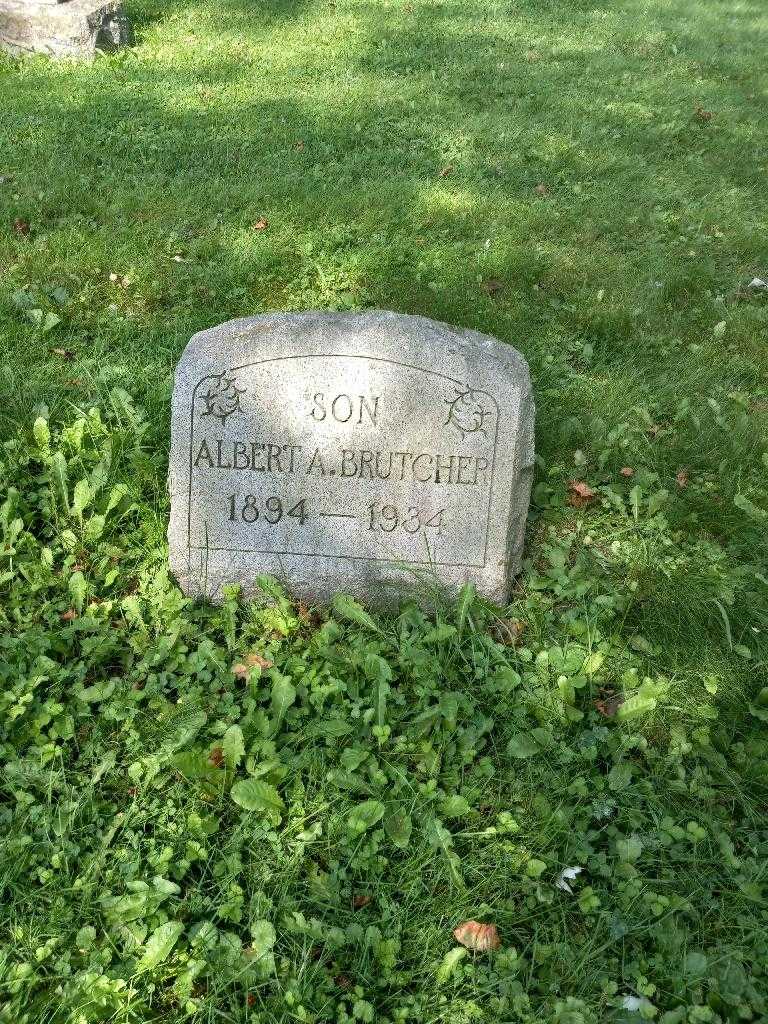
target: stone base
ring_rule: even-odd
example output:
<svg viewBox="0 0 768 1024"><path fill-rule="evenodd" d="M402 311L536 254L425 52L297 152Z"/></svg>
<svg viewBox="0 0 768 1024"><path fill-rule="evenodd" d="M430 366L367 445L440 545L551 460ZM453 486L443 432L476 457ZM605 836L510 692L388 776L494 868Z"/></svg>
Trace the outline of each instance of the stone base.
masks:
<svg viewBox="0 0 768 1024"><path fill-rule="evenodd" d="M0 47L15 54L41 53L56 57L93 58L97 50L110 52L133 41L132 27L119 0L66 0L66 2L52 3L48 0L0 0Z"/></svg>

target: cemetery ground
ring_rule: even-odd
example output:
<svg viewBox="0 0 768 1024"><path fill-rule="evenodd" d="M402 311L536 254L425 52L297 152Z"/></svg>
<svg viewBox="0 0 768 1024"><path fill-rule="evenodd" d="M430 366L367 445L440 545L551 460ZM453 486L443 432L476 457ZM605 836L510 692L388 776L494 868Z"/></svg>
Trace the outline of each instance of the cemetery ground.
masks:
<svg viewBox="0 0 768 1024"><path fill-rule="evenodd" d="M0 58L0 328L3 348L0 471L1 1022L182 1021L679 1022L766 1020L768 925L766 860L768 415L765 186L766 8L756 0L533 2L135 2L136 48L84 65ZM538 467L524 569L508 609L491 608L470 592L427 615L412 604L384 616L340 596L329 610L296 606L267 578L261 600L210 607L184 599L166 572L166 482L171 371L191 332L237 315L284 309L371 307L414 312L489 332L516 345L530 362L536 396Z"/></svg>

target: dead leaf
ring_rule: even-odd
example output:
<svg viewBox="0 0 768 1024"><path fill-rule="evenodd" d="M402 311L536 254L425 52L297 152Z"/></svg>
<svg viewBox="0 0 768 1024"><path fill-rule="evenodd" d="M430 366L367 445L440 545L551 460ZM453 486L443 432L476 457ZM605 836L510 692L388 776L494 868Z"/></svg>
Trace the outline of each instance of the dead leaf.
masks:
<svg viewBox="0 0 768 1024"><path fill-rule="evenodd" d="M224 758L223 749L218 746L212 749L208 759L213 766L218 768L223 764Z"/></svg>
<svg viewBox="0 0 768 1024"><path fill-rule="evenodd" d="M711 121L712 117L712 112L705 109L698 105L695 110L695 115L697 119L703 122L707 122Z"/></svg>
<svg viewBox="0 0 768 1024"><path fill-rule="evenodd" d="M61 621L65 622L69 622L77 618L77 614L75 610L70 608L66 612L62 613L60 617Z"/></svg>
<svg viewBox="0 0 768 1024"><path fill-rule="evenodd" d="M450 164L443 167L439 172L439 177L444 178L448 176L452 173L454 169L454 165Z"/></svg>
<svg viewBox="0 0 768 1024"><path fill-rule="evenodd" d="M305 144L303 140L297 140L294 146L294 149L299 152L303 151L305 148Z"/></svg>
<svg viewBox="0 0 768 1024"><path fill-rule="evenodd" d="M13 221L13 229L15 233L21 237L28 236L30 232L30 225L28 220L18 217Z"/></svg>
<svg viewBox="0 0 768 1024"><path fill-rule="evenodd" d="M504 286L503 282L494 278L490 278L483 282L481 286L484 291L491 297L493 297L503 290Z"/></svg>
<svg viewBox="0 0 768 1024"><path fill-rule="evenodd" d="M453 932L454 937L460 944L473 951L482 952L499 948L501 944L500 938L496 926L491 924L485 924L475 921L467 921L458 926Z"/></svg>
<svg viewBox="0 0 768 1024"><path fill-rule="evenodd" d="M80 387L84 385L82 379L76 378L72 378L65 381L65 385L69 387Z"/></svg>
<svg viewBox="0 0 768 1024"><path fill-rule="evenodd" d="M510 618L499 618L494 624L493 630L495 637L499 642L508 646L516 646L526 628L526 624L524 621Z"/></svg>
<svg viewBox="0 0 768 1024"><path fill-rule="evenodd" d="M544 183L540 183L536 185L534 190L537 195L544 197L549 195L550 191Z"/></svg>
<svg viewBox="0 0 768 1024"><path fill-rule="evenodd" d="M245 656L242 662L234 663L231 670L235 676L242 678L246 678L251 668L257 666L263 670L265 670L272 667L274 663L255 652L251 652Z"/></svg>
<svg viewBox="0 0 768 1024"><path fill-rule="evenodd" d="M624 702L624 698L619 695L608 695L603 699L599 699L594 702L596 710L605 717L611 718L615 716L618 710Z"/></svg>
<svg viewBox="0 0 768 1024"><path fill-rule="evenodd" d="M362 909L371 903L371 896L362 894L354 897L353 900L353 907L356 911Z"/></svg>
<svg viewBox="0 0 768 1024"><path fill-rule="evenodd" d="M630 467L624 467L620 470L620 474L628 479L634 475L634 469Z"/></svg>
<svg viewBox="0 0 768 1024"><path fill-rule="evenodd" d="M352 981L347 975L343 974L339 974L333 979L338 987L344 990L348 990L352 988Z"/></svg>
<svg viewBox="0 0 768 1024"><path fill-rule="evenodd" d="M682 468L677 471L675 479L677 484L681 489L688 486L689 478L689 474L687 469Z"/></svg>
<svg viewBox="0 0 768 1024"><path fill-rule="evenodd" d="M267 229L269 223L267 219L261 216L252 226L253 230L257 231L261 231Z"/></svg>
<svg viewBox="0 0 768 1024"><path fill-rule="evenodd" d="M67 360L71 360L75 358L75 352L64 348L51 348L51 353L59 356Z"/></svg>
<svg viewBox="0 0 768 1024"><path fill-rule="evenodd" d="M596 493L586 482L573 479L569 481L568 485L569 491L568 503L575 508L584 508L596 497Z"/></svg>

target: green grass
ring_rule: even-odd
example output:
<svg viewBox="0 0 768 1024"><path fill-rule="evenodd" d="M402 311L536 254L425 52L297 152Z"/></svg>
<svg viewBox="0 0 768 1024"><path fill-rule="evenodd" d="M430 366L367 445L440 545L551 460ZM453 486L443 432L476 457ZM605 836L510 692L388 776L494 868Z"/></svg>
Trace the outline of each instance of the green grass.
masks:
<svg viewBox="0 0 768 1024"><path fill-rule="evenodd" d="M765 192L768 11L760 2L480 2L132 3L138 46L89 66L0 58L0 429L0 758L0 886L0 1023L385 1021L592 1024L656 1017L668 1024L764 1019L768 1013L766 853L768 554L768 294L748 284L768 275ZM235 316L281 309L367 307L406 310L489 332L517 346L530 362L536 392L538 469L524 571L510 609L440 607L430 619L413 607L373 621L342 601L332 612L297 609L272 582L253 606L231 596L220 610L187 603L164 572L169 401L173 366L192 332ZM501 950L459 958L451 930L468 918L498 926ZM586 508L568 504L573 477L596 491ZM569 894L554 884L567 866L583 867ZM273 667L232 671L252 651Z"/></svg>

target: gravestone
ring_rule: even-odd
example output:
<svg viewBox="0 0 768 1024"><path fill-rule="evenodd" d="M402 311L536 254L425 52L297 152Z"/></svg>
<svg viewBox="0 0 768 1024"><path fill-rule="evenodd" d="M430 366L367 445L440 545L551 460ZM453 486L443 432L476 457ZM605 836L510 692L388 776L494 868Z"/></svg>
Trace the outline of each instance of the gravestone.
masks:
<svg viewBox="0 0 768 1024"><path fill-rule="evenodd" d="M92 58L97 51L110 51L133 42L132 27L119 0L0 0L0 47L15 54L42 53L55 57Z"/></svg>
<svg viewBox="0 0 768 1024"><path fill-rule="evenodd" d="M380 605L435 579L453 594L468 580L493 601L506 603L510 578L519 570L533 467L533 406L527 365L518 351L493 338L419 317L386 312L273 314L232 321L193 336L176 369L172 408L172 441L169 474L171 509L169 536L171 569L186 593L220 599L223 585L239 582L247 595L255 591L259 574L274 574L297 598L322 602L341 591Z"/></svg>

